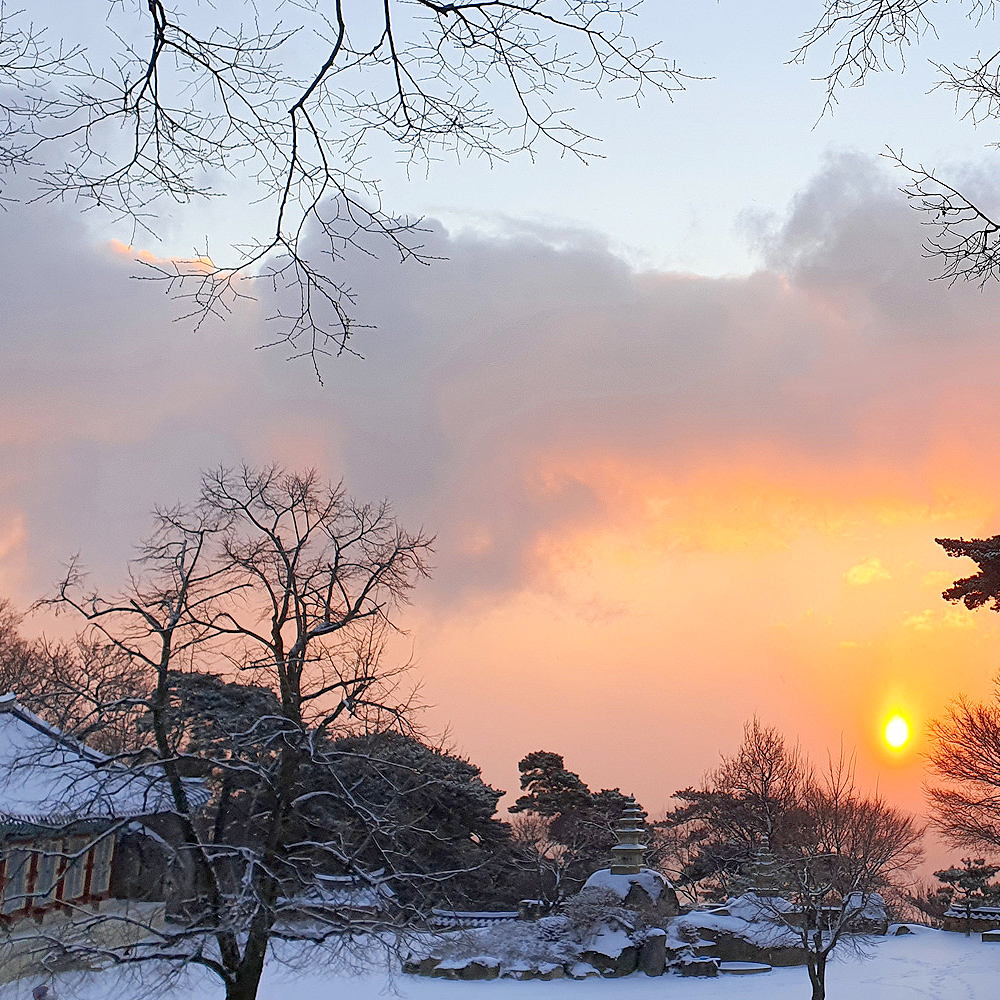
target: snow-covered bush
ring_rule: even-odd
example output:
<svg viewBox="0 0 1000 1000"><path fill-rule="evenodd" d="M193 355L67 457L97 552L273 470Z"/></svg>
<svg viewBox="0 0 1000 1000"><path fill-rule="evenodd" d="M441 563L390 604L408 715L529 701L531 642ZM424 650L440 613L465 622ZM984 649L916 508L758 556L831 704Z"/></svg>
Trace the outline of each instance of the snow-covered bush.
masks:
<svg viewBox="0 0 1000 1000"><path fill-rule="evenodd" d="M621 901L617 895L609 890L597 888L586 888L563 903L562 914L566 920L568 932L580 946L587 946L603 931L609 928L625 930L630 932L643 929L646 923L643 917L635 912L622 906Z"/></svg>

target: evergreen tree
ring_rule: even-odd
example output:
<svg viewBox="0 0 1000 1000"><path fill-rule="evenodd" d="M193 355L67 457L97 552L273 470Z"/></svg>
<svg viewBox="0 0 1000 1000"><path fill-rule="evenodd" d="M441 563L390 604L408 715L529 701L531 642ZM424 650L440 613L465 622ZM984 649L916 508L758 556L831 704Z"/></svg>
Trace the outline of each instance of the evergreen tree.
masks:
<svg viewBox="0 0 1000 1000"><path fill-rule="evenodd" d="M1000 871L1000 867L986 864L985 859L974 859L966 857L961 860L962 867L954 867L934 872L934 877L952 889L952 905L961 907L965 910L966 924L965 936L971 936L972 912L977 906L986 904L994 895L998 887L989 881Z"/></svg>
<svg viewBox="0 0 1000 1000"><path fill-rule="evenodd" d="M527 863L539 873L540 891L561 898L577 888L595 870L607 864L610 850L617 840L614 827L626 806L635 801L616 788L592 792L576 773L568 770L561 755L547 751L534 751L519 761L521 795L509 811L531 821L519 824L520 842Z"/></svg>

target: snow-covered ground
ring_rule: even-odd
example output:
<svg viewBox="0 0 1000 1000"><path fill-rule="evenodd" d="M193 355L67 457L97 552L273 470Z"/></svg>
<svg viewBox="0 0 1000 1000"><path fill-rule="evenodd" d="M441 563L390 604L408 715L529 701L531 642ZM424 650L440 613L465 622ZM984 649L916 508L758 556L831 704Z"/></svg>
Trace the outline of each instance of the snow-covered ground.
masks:
<svg viewBox="0 0 1000 1000"><path fill-rule="evenodd" d="M805 968L776 969L768 973L742 977L725 975L715 979L685 979L671 975L652 979L640 973L621 979L462 982L384 974L380 972L346 976L324 967L292 973L276 965L267 969L258 1000L381 1000L387 996L416 1000L651 1000L665 997L686 1000L806 1000L811 995ZM1000 979L1000 944L983 944L977 935L969 939L957 934L914 927L915 934L880 939L871 947L868 959L848 956L834 962L828 970L828 998L837 1000L995 1000ZM116 981L112 973L94 973L84 976L67 974L53 980L58 1000L125 1000L136 991ZM222 1000L223 992L212 978L194 976L168 990L157 987L145 994L157 1000ZM0 988L0 1000L27 1000L40 979L29 979Z"/></svg>

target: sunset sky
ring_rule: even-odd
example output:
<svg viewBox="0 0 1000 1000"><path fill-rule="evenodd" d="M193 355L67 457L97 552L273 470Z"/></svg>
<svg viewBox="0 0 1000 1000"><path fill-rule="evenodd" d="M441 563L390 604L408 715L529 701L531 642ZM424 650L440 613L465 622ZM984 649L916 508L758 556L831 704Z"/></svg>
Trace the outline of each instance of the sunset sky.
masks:
<svg viewBox="0 0 1000 1000"><path fill-rule="evenodd" d="M945 604L940 590L973 566L947 558L933 538L1000 532L1000 288L945 287L921 252L921 223L896 190L901 181L878 155L887 144L949 169L990 196L997 192L993 129L960 122L947 95L925 93L932 78L921 51L908 54L908 71L845 94L834 116L822 118L821 64L793 67L784 62L813 15L801 2L657 3L636 29L658 38L698 80L672 102L651 96L641 107L582 101L605 158L587 168L551 155L506 166L443 163L409 178L386 153L384 193L393 210L425 215L433 267L357 258L343 266L358 294L361 354L329 362L320 386L308 366L263 349L269 302L247 303L226 322L193 330L159 286L134 280L136 253L184 254L205 237L234 238L246 220L238 192L224 205L166 219L160 244L71 205L10 204L0 217L0 589L23 608L48 589L74 551L111 587L117 584L154 505L195 498L200 469L242 461L317 468L361 498L390 497L402 522L437 535L434 577L415 592L400 655L413 654L430 720L500 788L516 788L518 758L535 749L555 750L592 786L632 790L654 816L739 742L743 722L754 714L801 742L816 761L841 744L857 750L860 776L909 809L922 810L922 728L959 693L987 696L1000 661L1000 617ZM893 710L910 717L916 737L901 754L883 748L879 727ZM976 50L967 25L957 22L953 56Z"/></svg>

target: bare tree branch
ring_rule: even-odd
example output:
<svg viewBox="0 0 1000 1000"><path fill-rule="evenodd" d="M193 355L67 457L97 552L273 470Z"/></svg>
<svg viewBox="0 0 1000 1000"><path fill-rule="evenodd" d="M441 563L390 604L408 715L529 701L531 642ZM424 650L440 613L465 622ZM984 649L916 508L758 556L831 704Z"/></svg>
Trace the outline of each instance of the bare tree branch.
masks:
<svg viewBox="0 0 1000 1000"><path fill-rule="evenodd" d="M292 357L308 357L317 372L323 356L354 350L354 299L337 266L350 251L428 262L433 258L422 249L419 222L385 210L367 160L373 147L385 141L408 162L429 163L442 153L499 160L546 146L583 160L596 154L594 142L576 125L564 99L585 90L639 101L646 92L683 90L687 77L653 45L640 44L628 32L640 0L384 0L351 8L309 0L266 8L187 9L163 0L129 0L109 5L112 52L49 51L21 13L0 14L0 80L11 78L21 94L10 106L0 105L0 127L11 162L35 162L40 197L78 199L153 233L163 206L218 198L234 179L270 210L269 231L255 234L224 262L209 255L149 265L145 278L163 282L196 322L228 314L258 281L267 284L277 300L273 344L284 344Z"/></svg>

